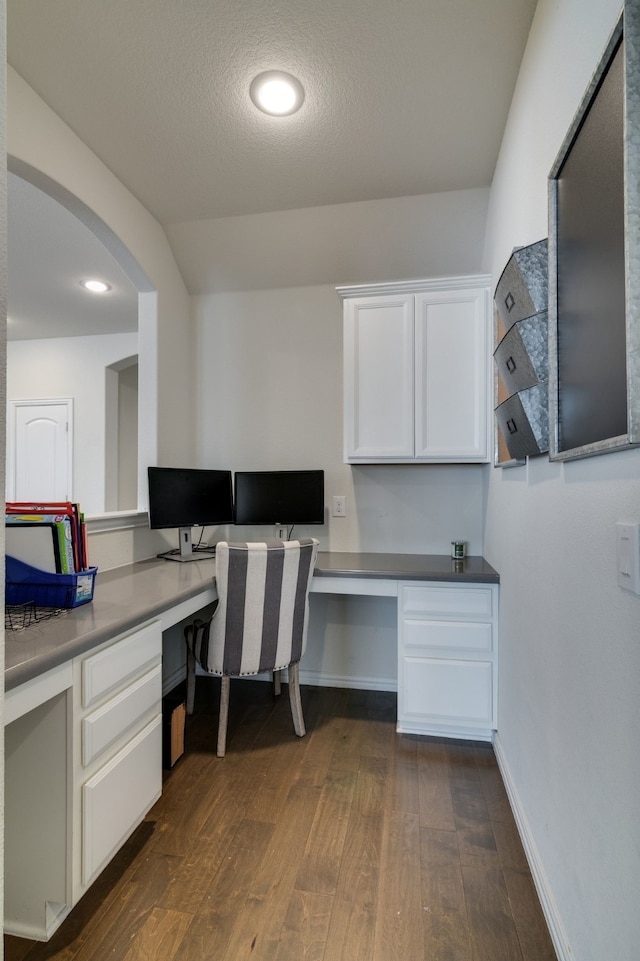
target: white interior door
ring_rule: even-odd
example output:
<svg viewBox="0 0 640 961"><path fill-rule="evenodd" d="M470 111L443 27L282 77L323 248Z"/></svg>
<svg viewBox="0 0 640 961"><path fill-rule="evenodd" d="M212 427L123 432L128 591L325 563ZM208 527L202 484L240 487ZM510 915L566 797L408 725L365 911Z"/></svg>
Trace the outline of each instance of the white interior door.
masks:
<svg viewBox="0 0 640 961"><path fill-rule="evenodd" d="M7 501L63 501L72 500L73 426L73 400L69 398L35 400L9 400L9 442L7 454Z"/></svg>

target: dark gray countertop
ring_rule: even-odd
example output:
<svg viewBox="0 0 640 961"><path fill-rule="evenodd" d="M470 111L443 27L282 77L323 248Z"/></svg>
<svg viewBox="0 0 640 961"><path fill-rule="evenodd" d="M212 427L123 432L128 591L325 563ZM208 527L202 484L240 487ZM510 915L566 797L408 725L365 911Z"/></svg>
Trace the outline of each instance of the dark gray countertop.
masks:
<svg viewBox="0 0 640 961"><path fill-rule="evenodd" d="M426 580L483 583L499 583L499 574L480 556L470 556L461 561L455 561L446 555L416 554L327 552L319 552L315 570L317 576L388 578L401 580L422 579Z"/></svg>
<svg viewBox="0 0 640 961"><path fill-rule="evenodd" d="M213 586L215 562L209 559L183 564L154 558L97 574L93 601L18 631L7 630L5 637L5 690L9 690L85 652L109 639L129 630Z"/></svg>
<svg viewBox="0 0 640 961"><path fill-rule="evenodd" d="M93 601L18 631L7 630L5 644L5 690L10 690L118 635L123 633L197 595L212 586L215 573L215 561L206 559L184 564L153 558L97 574ZM499 583L499 574L481 557L468 557L462 562L455 562L445 555L425 555L374 553L319 552L315 576L383 578L484 583Z"/></svg>

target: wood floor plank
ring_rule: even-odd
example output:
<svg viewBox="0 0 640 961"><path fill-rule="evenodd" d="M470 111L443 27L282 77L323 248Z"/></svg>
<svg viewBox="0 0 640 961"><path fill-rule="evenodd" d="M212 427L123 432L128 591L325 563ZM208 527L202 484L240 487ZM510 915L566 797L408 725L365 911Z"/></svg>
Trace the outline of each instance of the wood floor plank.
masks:
<svg viewBox="0 0 640 961"><path fill-rule="evenodd" d="M502 871L482 860L477 859L471 863L462 865L463 881L474 961L524 961L515 924L512 914L506 885Z"/></svg>
<svg viewBox="0 0 640 961"><path fill-rule="evenodd" d="M186 753L164 777L163 796L47 944L5 937L6 961L228 961L554 961L553 948L491 745L395 733L395 694L322 688L302 688L308 735L301 740L292 735L287 693L275 702L268 684L241 680L232 687L229 750L224 759L215 756L217 716L216 679L198 678L195 714L187 719Z"/></svg>
<svg viewBox="0 0 640 961"><path fill-rule="evenodd" d="M330 761L330 770L337 771L357 772L361 756L364 751L364 743L366 738L368 721L358 718L351 718L348 723L343 723L339 737L335 741L334 751Z"/></svg>
<svg viewBox="0 0 640 961"><path fill-rule="evenodd" d="M121 961L132 939L146 917L135 904L139 895L138 887L128 880L120 890L118 897L111 903L110 910L95 920L91 919L75 945L71 957L76 961L105 961L112 958L116 961ZM57 954L52 956L56 961L60 961Z"/></svg>
<svg viewBox="0 0 640 961"><path fill-rule="evenodd" d="M179 946L192 920L191 916L174 911L155 907L137 934L130 947L124 956L123 961L156 961L160 959L164 961L172 961Z"/></svg>
<svg viewBox="0 0 640 961"><path fill-rule="evenodd" d="M309 742L308 749L302 762L303 765L310 765L327 772L336 753L336 748L343 736L345 728L345 722L342 717L332 714L328 714L323 716L312 732L306 734L306 738Z"/></svg>
<svg viewBox="0 0 640 961"><path fill-rule="evenodd" d="M424 961L424 946L422 916L419 820L416 815L393 813L385 819L380 868L380 880L377 904L373 961Z"/></svg>
<svg viewBox="0 0 640 961"><path fill-rule="evenodd" d="M325 944L333 900L330 896L304 891L294 890L282 929L276 952L273 961L323 961L325 954Z"/></svg>
<svg viewBox="0 0 640 961"><path fill-rule="evenodd" d="M280 749L274 752L268 772L255 792L247 808L247 817L251 819L274 821L278 819L286 802L297 775L298 766L304 752L299 749L301 740L296 738L296 743L282 745Z"/></svg>
<svg viewBox="0 0 640 961"><path fill-rule="evenodd" d="M236 961L240 958L250 958L254 961L270 961L274 956L294 890L299 864L299 853L304 849L314 818L321 792L317 786L297 782L292 785L285 804L275 825L268 846L249 887L246 900L239 910L224 953L220 955L218 961Z"/></svg>
<svg viewBox="0 0 640 961"><path fill-rule="evenodd" d="M348 772L338 771L327 774L308 839L303 852L296 882L296 889L321 894L334 894L337 886L340 865L351 805L355 788L356 776Z"/></svg>
<svg viewBox="0 0 640 961"><path fill-rule="evenodd" d="M426 738L417 740L416 747L420 812L420 826L444 830L455 830L455 823L451 791L450 767L446 743L436 739Z"/></svg>
<svg viewBox="0 0 640 961"><path fill-rule="evenodd" d="M480 747L476 746L476 762L489 816L492 822L504 821L510 822L513 818L507 794L493 750L490 745Z"/></svg>
<svg viewBox="0 0 640 961"><path fill-rule="evenodd" d="M423 905L423 919L425 946L425 956L431 961L464 961L471 958L470 933L456 832L422 828L420 833L421 853L421 885Z"/></svg>
<svg viewBox="0 0 640 961"><path fill-rule="evenodd" d="M491 823L500 862L504 870L511 869L528 872L528 865L523 846L513 817L509 819L502 819Z"/></svg>
<svg viewBox="0 0 640 961"><path fill-rule="evenodd" d="M108 958L114 961L121 961L157 906L165 891L175 868L178 859L159 853L143 851L127 875L127 881L115 909L104 914L102 920L87 933L80 946L73 954L74 961L104 961Z"/></svg>
<svg viewBox="0 0 640 961"><path fill-rule="evenodd" d="M201 908L186 933L175 955L175 961L209 961L222 955L226 948L239 912L245 902L255 874L256 866L262 859L269 843L273 827L263 822L243 821L227 852L225 861L215 876L202 902Z"/></svg>
<svg viewBox="0 0 640 961"><path fill-rule="evenodd" d="M373 956L374 940L382 848L384 814L363 816L361 806L354 804L347 831L330 925L327 937L325 961L369 961Z"/></svg>
<svg viewBox="0 0 640 961"><path fill-rule="evenodd" d="M352 812L357 816L362 817L379 816L383 814L386 795L388 764L387 758L364 755L360 759L355 785Z"/></svg>
<svg viewBox="0 0 640 961"><path fill-rule="evenodd" d="M389 810L418 814L420 810L420 798L418 778L417 739L415 735L397 735L393 745L393 750L388 760L388 773L386 789L385 807Z"/></svg>
<svg viewBox="0 0 640 961"><path fill-rule="evenodd" d="M530 874L527 870L506 869L504 875L511 909L523 956L523 961L556 961L556 954L548 928L544 920L537 893Z"/></svg>
<svg viewBox="0 0 640 961"><path fill-rule="evenodd" d="M499 862L497 848L492 825L489 819L485 800L478 782L475 786L466 779L452 781L451 792L460 858L463 864L479 858L484 859L496 866Z"/></svg>

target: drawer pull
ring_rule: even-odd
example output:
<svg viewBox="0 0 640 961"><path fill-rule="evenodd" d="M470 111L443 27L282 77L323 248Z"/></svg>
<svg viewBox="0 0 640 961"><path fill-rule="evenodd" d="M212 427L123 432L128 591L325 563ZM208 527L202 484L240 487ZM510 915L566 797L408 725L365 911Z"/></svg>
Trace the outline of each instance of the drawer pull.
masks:
<svg viewBox="0 0 640 961"><path fill-rule="evenodd" d="M512 435L516 433L518 429L515 421L511 418L507 420L506 425L509 432Z"/></svg>
<svg viewBox="0 0 640 961"><path fill-rule="evenodd" d="M517 366L512 356L510 356L506 361L506 367L509 373L514 373Z"/></svg>

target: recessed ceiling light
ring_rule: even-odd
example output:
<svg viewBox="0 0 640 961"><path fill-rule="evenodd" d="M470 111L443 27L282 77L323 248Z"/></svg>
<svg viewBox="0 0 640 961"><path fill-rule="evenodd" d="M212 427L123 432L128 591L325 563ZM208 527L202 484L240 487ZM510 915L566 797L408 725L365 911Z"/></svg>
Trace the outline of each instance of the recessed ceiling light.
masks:
<svg viewBox="0 0 640 961"><path fill-rule="evenodd" d="M80 285L86 289L94 293L104 293L111 290L111 286L105 282L94 279L80 281Z"/></svg>
<svg viewBox="0 0 640 961"><path fill-rule="evenodd" d="M250 95L255 105L262 111L271 115L280 116L290 115L300 108L304 100L304 90L301 84L295 77L280 71L267 71L256 77L251 84Z"/></svg>

